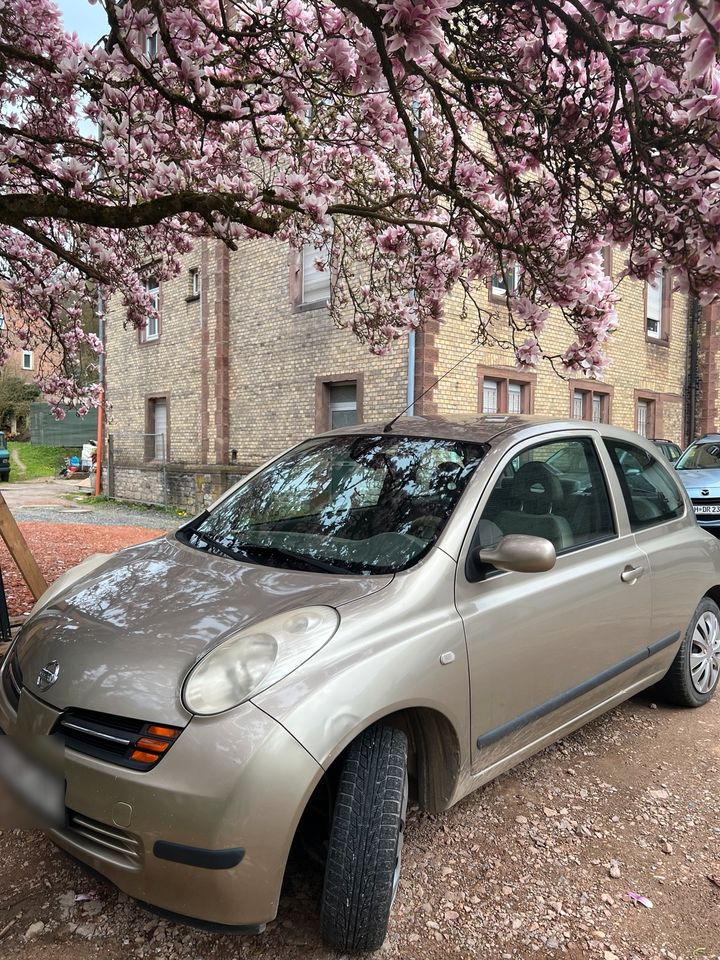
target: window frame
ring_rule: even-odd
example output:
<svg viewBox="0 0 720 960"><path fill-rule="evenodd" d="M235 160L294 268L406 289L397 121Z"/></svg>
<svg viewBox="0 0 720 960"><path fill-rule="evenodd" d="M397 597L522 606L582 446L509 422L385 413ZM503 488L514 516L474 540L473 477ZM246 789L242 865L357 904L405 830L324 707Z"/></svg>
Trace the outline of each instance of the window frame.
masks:
<svg viewBox="0 0 720 960"><path fill-rule="evenodd" d="M143 48L145 56L151 61L157 60L159 45L159 38L157 26L155 29L149 30L145 33Z"/></svg>
<svg viewBox="0 0 720 960"><path fill-rule="evenodd" d="M682 482L675 476L675 469L660 452L646 450L642 444L628 440L611 437L603 437L603 443L617 483L624 507L630 533L634 535L659 526L677 521L682 521L687 515L687 498ZM653 518L643 521L638 520L634 508L626 475L615 451L616 445L634 448L649 456L660 466L660 470L668 474L668 482L675 487L680 499L681 512L674 515L657 518Z"/></svg>
<svg viewBox="0 0 720 960"><path fill-rule="evenodd" d="M22 349L21 354L21 369L24 371L34 371L34 351ZM25 363L26 358L29 358L29 362L27 366Z"/></svg>
<svg viewBox="0 0 720 960"><path fill-rule="evenodd" d="M199 300L201 295L202 285L201 276L199 267L192 267L188 269L189 291L186 301L191 302Z"/></svg>
<svg viewBox="0 0 720 960"><path fill-rule="evenodd" d="M170 462L171 415L170 408L170 391L163 392L152 392L145 395L145 446L143 460L145 465L158 465ZM150 447L149 436L156 437L154 405L158 401L164 401L166 413L165 458L160 460L156 455L156 445L155 441Z"/></svg>
<svg viewBox="0 0 720 960"><path fill-rule="evenodd" d="M329 243L320 248L311 247L309 244L303 244L300 253L300 298L299 305L305 307L310 307L321 308L326 307L331 296L332 288L332 280L330 268L330 254ZM307 251L312 250L314 254L314 259L317 259L317 254L323 251L323 249L327 249L327 255L328 269L325 271L319 271L315 269L313 264L313 273L319 277L327 278L327 295L318 297L311 300L306 300L305 281L305 268Z"/></svg>
<svg viewBox="0 0 720 960"><path fill-rule="evenodd" d="M645 338L648 343L667 347L669 344L671 327L673 303L673 271L664 267L655 272L654 277L659 277L661 285L660 294L660 305L658 321L659 328L657 333L651 333L648 329L648 299L649 286L654 286L649 279L645 281L644 286L643 307Z"/></svg>
<svg viewBox="0 0 720 960"><path fill-rule="evenodd" d="M499 576L516 575L512 572L494 568L484 569L478 574L478 565L473 561L477 540L478 527L489 501L496 487L506 476L506 472L513 460L536 447L567 442L588 441L593 452L599 472L598 477L601 481L608 501L610 519L614 532L610 535L594 539L556 552L558 559L619 540L629 532L624 528L626 511L623 498L618 500L615 476L610 474L611 465L606 448L599 443L600 436L580 428L578 431L564 430L527 439L517 444L505 453L495 468L478 501L465 537L458 569L464 569L465 579L472 584ZM625 515L620 513L621 504Z"/></svg>
<svg viewBox="0 0 720 960"><path fill-rule="evenodd" d="M478 389L477 409L479 414L496 415L526 415L534 412L537 375L512 368L490 367L477 365ZM493 412L484 410L484 386L486 380L497 383L497 410ZM519 413L509 411L509 388L511 384L520 386L521 408Z"/></svg>
<svg viewBox="0 0 720 960"><path fill-rule="evenodd" d="M316 377L315 386L315 433L323 433L332 429L331 422L330 399L330 391L331 387L354 385L356 390L356 400L357 424L362 424L364 420L364 374L360 372L344 373Z"/></svg>
<svg viewBox="0 0 720 960"><path fill-rule="evenodd" d="M612 421L612 406L614 395L614 387L609 384L601 383L597 381L579 380L568 380L569 388L569 419L576 422L586 421L593 423L603 423L609 425ZM596 397L600 397L602 408L601 418L604 414L604 419L597 421L593 420L593 403ZM576 393L582 394L583 415L580 419L575 416L575 399Z"/></svg>
<svg viewBox="0 0 720 960"><path fill-rule="evenodd" d="M162 283L153 273L141 280L147 293L156 288L150 288L149 284L152 279L157 283L156 308L156 333L152 336L148 336L149 324L149 318L145 326L138 329L138 337L140 345L151 345L155 344L160 340L162 329L161 316L162 318Z"/></svg>
<svg viewBox="0 0 720 960"><path fill-rule="evenodd" d="M488 278L488 299L494 303L507 303L507 298L515 295L518 289L520 277L519 265L504 266L500 263L497 270ZM503 285L496 284L496 278L502 278ZM508 287L507 280L511 278L511 283Z"/></svg>

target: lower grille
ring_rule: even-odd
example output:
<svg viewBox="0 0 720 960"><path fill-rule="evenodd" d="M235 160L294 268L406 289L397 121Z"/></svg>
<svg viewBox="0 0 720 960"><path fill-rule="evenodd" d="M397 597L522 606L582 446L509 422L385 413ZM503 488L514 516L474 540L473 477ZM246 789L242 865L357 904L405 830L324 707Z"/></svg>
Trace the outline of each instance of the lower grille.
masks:
<svg viewBox="0 0 720 960"><path fill-rule="evenodd" d="M4 693L13 709L17 711L23 679L19 664L17 655L14 648L2 666L2 682Z"/></svg>
<svg viewBox="0 0 720 960"><path fill-rule="evenodd" d="M144 771L152 768L170 747L180 733L181 729L113 715L75 709L69 709L63 713L52 731L63 735L66 747L77 752L133 769Z"/></svg>
<svg viewBox="0 0 720 960"><path fill-rule="evenodd" d="M80 843L85 850L105 857L109 856L127 866L138 866L142 863L143 855L142 843L139 838L116 826L110 826L68 809L68 826L66 832L72 840Z"/></svg>

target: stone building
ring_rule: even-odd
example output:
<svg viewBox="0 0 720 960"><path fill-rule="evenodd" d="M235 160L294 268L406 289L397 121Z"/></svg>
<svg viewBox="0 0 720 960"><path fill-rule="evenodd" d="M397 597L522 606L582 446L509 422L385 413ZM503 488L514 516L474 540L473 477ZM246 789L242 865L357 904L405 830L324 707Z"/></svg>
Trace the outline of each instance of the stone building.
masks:
<svg viewBox="0 0 720 960"><path fill-rule="evenodd" d="M231 253L220 241L203 240L184 259L181 275L161 285L149 274L146 282L159 307L159 319L140 332L124 329L121 306L110 304L106 327L109 454L105 486L111 496L175 505L193 510L209 502L237 478L296 441L330 427L361 421L391 419L411 403L413 413L523 412L609 422L683 444L714 422L720 396L706 397L699 365L717 356L717 318L707 309L698 322L685 296L673 294L668 274L649 285L625 279L620 283L619 326L610 348L612 363L603 382L562 378L545 363L534 373L517 372L506 350L474 346L474 325L451 299L445 319L401 340L386 357L374 356L346 330L333 326L326 305L330 276L315 269L315 251L293 254L275 240L253 240ZM568 329L559 315L552 318L543 345L562 349L568 344ZM484 294L492 300L505 293L497 277ZM457 363L455 369L429 390L434 381Z"/></svg>

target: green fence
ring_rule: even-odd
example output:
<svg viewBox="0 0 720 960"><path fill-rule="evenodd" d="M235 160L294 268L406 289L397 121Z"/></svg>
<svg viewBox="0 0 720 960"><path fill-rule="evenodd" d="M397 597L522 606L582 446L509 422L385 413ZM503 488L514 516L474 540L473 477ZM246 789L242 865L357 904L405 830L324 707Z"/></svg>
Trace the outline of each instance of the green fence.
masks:
<svg viewBox="0 0 720 960"><path fill-rule="evenodd" d="M83 419L71 413L66 415L65 419L57 421L53 418L49 406L44 402L31 403L30 418L31 444L69 447L78 446L97 438L98 418L98 411L94 408Z"/></svg>

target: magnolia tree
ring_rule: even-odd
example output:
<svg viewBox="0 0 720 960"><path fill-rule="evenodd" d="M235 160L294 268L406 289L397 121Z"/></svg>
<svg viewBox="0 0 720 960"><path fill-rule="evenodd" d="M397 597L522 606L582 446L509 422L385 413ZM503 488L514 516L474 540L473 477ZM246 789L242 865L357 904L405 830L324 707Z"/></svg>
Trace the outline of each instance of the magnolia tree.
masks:
<svg viewBox="0 0 720 960"><path fill-rule="evenodd" d="M65 32L52 0L0 0L0 298L26 349L48 346L56 362L39 380L55 402L86 410L98 397L77 375L81 344L103 349L80 321L96 298L122 297L130 325L143 325L152 308L142 282L148 263L162 279L172 275L196 236L215 236L230 246L259 236L331 249L332 314L377 352L430 319L441 319L448 294L460 299L481 340L502 342L514 349L518 364L531 367L545 357L561 368L594 376L607 364L604 349L615 323L615 292L602 267L602 248L611 243L627 249L627 274L646 280L663 264L673 268L676 286L707 302L720 292L720 73L717 63L720 3L714 0L146 0L103 1L108 33L92 48ZM501 321L477 292L489 276L516 266L520 278ZM566 347L558 354L543 348L548 310L558 306L567 321Z"/></svg>

